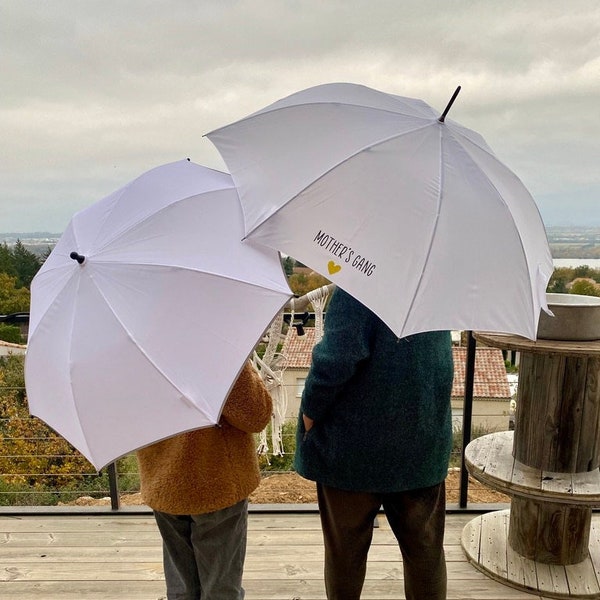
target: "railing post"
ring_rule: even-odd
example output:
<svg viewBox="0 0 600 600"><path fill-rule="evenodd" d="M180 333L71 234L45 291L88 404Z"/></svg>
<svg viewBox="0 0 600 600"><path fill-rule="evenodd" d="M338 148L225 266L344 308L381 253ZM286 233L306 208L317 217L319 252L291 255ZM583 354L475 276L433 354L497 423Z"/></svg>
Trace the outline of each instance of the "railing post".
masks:
<svg viewBox="0 0 600 600"><path fill-rule="evenodd" d="M473 396L475 364L476 346L476 341L472 334L472 331L467 331L467 354L465 374L465 384L463 410L462 437L461 462L461 472L459 494L459 508L467 508L468 488L468 473L465 463L465 450L471 439L472 418Z"/></svg>
<svg viewBox="0 0 600 600"><path fill-rule="evenodd" d="M109 489L111 502L111 506L112 510L119 510L120 506L120 502L118 481L116 465L116 461L107 466L107 470L109 481Z"/></svg>

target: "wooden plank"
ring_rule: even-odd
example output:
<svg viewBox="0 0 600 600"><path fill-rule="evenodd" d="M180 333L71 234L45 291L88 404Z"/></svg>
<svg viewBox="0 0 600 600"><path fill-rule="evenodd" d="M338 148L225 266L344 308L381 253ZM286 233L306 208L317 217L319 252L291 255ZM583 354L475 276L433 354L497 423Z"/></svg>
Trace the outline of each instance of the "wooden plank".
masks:
<svg viewBox="0 0 600 600"><path fill-rule="evenodd" d="M593 517L591 521L590 528L589 553L596 577L600 582L600 519L597 517Z"/></svg>
<svg viewBox="0 0 600 600"><path fill-rule="evenodd" d="M499 481L511 482L515 460L512 455L513 432L498 432L492 435L493 443L487 463L487 470Z"/></svg>
<svg viewBox="0 0 600 600"><path fill-rule="evenodd" d="M465 449L465 457L472 469L481 472L486 471L488 459L490 455L493 442L493 436L489 434L481 436L470 442Z"/></svg>
<svg viewBox="0 0 600 600"><path fill-rule="evenodd" d="M156 523L152 517L132 517L124 516L120 517L106 516L93 517L87 516L50 517L44 516L31 516L19 517L1 516L0 521L0 532L29 531L42 531L59 532L80 531L84 528L88 531L117 531L121 533L127 531L156 530Z"/></svg>
<svg viewBox="0 0 600 600"><path fill-rule="evenodd" d="M159 580L163 579L162 560L152 562L138 562L134 565L126 561L111 561L109 567L104 561L92 562L63 561L47 563L42 562L15 564L0 569L0 581L69 581L73 580L78 581L83 579L97 581L120 581Z"/></svg>
<svg viewBox="0 0 600 600"><path fill-rule="evenodd" d="M521 591L514 593L537 592L537 578L536 563L525 559L513 551L502 537L494 535L489 537L489 530L502 531L508 527L509 511L505 510L494 513L488 513L473 520L464 527L467 532L463 532L463 546L465 539L476 539L477 535L467 530L480 528L482 548L479 554L480 560L472 560L476 555L471 544L471 557L466 549L467 556L477 568L481 570L500 584L507 586L503 592L505 598L511 597L511 588ZM504 554L506 558L506 571L498 567ZM490 548L493 544L495 548Z"/></svg>
<svg viewBox="0 0 600 600"><path fill-rule="evenodd" d="M465 457L467 468L474 478L489 486L504 492L511 489L512 474L515 462L511 454L512 442L512 432L496 432L476 439L467 446Z"/></svg>
<svg viewBox="0 0 600 600"><path fill-rule="evenodd" d="M5 532L0 535L0 549L4 547L30 547L35 546L41 548L56 546L67 546L71 547L84 546L97 546L106 545L114 547L137 546L155 546L160 543L160 533L148 531L135 532L135 536L128 536L111 532L91 532L80 531L52 533L48 532L39 532L17 531L15 532Z"/></svg>
<svg viewBox="0 0 600 600"><path fill-rule="evenodd" d="M502 579L507 579L507 536L508 526L503 513L506 511L497 511L499 512L487 514L481 521L481 530L480 557L479 562L482 566L487 571Z"/></svg>
<svg viewBox="0 0 600 600"><path fill-rule="evenodd" d="M44 564L63 561L73 563L84 563L101 561L105 563L144 562L151 560L162 561L162 551L160 542L150 546L142 547L138 546L122 547L117 548L108 546L96 545L91 545L75 548L71 546L45 547L16 547L0 548L0 564L7 565L15 563L23 564L27 563Z"/></svg>
<svg viewBox="0 0 600 600"><path fill-rule="evenodd" d="M600 506L600 469L596 469L592 471L572 474L572 492L575 500L578 502L582 501L595 506Z"/></svg>
<svg viewBox="0 0 600 600"><path fill-rule="evenodd" d="M509 544L507 544L506 552L507 554L507 580L512 582L526 589L537 591L538 587L538 582L537 571L535 562L524 557L513 550Z"/></svg>
<svg viewBox="0 0 600 600"><path fill-rule="evenodd" d="M590 468L598 468L598 457L585 456L588 445L593 446L593 440L581 437L595 435L596 427L598 406L594 407L596 414L591 415L593 420L590 427L584 424L584 404L586 388L586 376L588 364L588 357L572 357L565 360L565 369L560 391L560 414L556 465L551 468L563 472L575 472L586 471ZM589 465L590 460L593 464Z"/></svg>
<svg viewBox="0 0 600 600"><path fill-rule="evenodd" d="M591 596L600 597L600 586L591 560L589 558L581 562L573 565L565 565L565 571L567 576L570 593L572 597L583 596Z"/></svg>
<svg viewBox="0 0 600 600"><path fill-rule="evenodd" d="M600 470L576 473L565 473L541 470L537 468L528 466L512 458L510 451L512 440L512 432L496 432L473 440L468 446L465 455L468 470L474 478L497 490L510 495L518 494L535 499L547 499L552 501L568 503L576 502L593 506L600 506Z"/></svg>
<svg viewBox="0 0 600 600"><path fill-rule="evenodd" d="M12 534L9 542L0 545L0 556L8 555L15 549L22 548L29 549L33 548L45 553L50 552L58 547L62 547L75 553L74 548L97 547L124 548L139 548L160 546L160 538L153 537L148 539L142 540L131 538L116 540L106 536L85 535L85 533L75 534L68 537L58 534L46 540L32 539L28 534ZM275 537L266 536L262 539L248 539L248 545L276 545L281 543L294 543L294 536L290 535L289 539L285 539L281 542ZM313 540L309 537L298 537L298 545L322 545L322 535L314 535ZM395 546L395 539L392 535L389 543Z"/></svg>
<svg viewBox="0 0 600 600"><path fill-rule="evenodd" d="M585 506L565 504L515 497L512 503L510 517L509 543L516 552L530 559L544 563L555 564L569 564L581 561L588 553L589 530L591 517L591 509Z"/></svg>
<svg viewBox="0 0 600 600"><path fill-rule="evenodd" d="M475 339L489 346L502 349L515 350L523 352L532 353L552 354L556 353L568 356L600 356L600 340L594 341L569 341L547 340L540 339L533 341L516 335L498 334L483 332L473 332Z"/></svg>
<svg viewBox="0 0 600 600"><path fill-rule="evenodd" d="M493 443L493 434L489 434L477 438L469 443L465 450L465 459L470 472L474 474L484 473L487 469L487 465Z"/></svg>
<svg viewBox="0 0 600 600"><path fill-rule="evenodd" d="M509 519L509 510L486 514L468 524L467 526L481 526L481 540L482 544L479 561L472 561L475 565L497 581L516 588L540 594L545 597L562 598L600 598L600 589L598 589L598 580L594 566L589 558L579 564L566 566L554 565L528 560L513 550L497 532L501 532L502 526L499 521L504 520L505 526ZM501 557L506 552L506 572L502 572Z"/></svg>
<svg viewBox="0 0 600 600"><path fill-rule="evenodd" d="M162 575L161 544L153 518L99 516L92 518L36 518L28 524L19 520L16 531L12 531L6 521L1 522L4 543L0 544L0 563L1 567L0 597L12 600L156 600L166 598ZM247 600L325 600L322 569L323 546L318 515L292 515L251 515L244 585ZM462 530L481 517L470 514L448 514L445 543L449 580L448 600L532 600L532 595L494 579L470 565L461 545ZM383 515L375 532L369 559L363 600L385 600L403 597L403 570L399 551ZM52 532L52 525L63 531ZM34 557L36 552L45 556Z"/></svg>
<svg viewBox="0 0 600 600"><path fill-rule="evenodd" d="M590 471L597 470L600 465L600 371L600 358L587 358L586 380L582 394L582 433L579 440L578 459L578 471Z"/></svg>
<svg viewBox="0 0 600 600"><path fill-rule="evenodd" d="M68 563L62 560L40 563L27 563L4 568L0 573L0 581L75 581L83 579L96 581L109 580L125 580L138 581L163 579L162 560L159 556L158 560L132 563L128 558L116 563L103 561L72 561ZM323 576L323 558L312 556L310 560L299 560L296 556L270 560L268 563L250 555L246 560L244 572L244 580L251 581L263 579L276 580L312 579L321 580ZM369 560L366 580L403 579L403 567L399 557L395 562ZM454 572L463 580L478 579L477 571L463 563Z"/></svg>
<svg viewBox="0 0 600 600"><path fill-rule="evenodd" d="M573 473L563 473L543 470L542 472L541 489L545 498L554 499L561 497L568 497L572 502L573 490Z"/></svg>
<svg viewBox="0 0 600 600"><path fill-rule="evenodd" d="M33 584L29 582L13 581L6 583L0 583L0 598L8 600L115 600L119 599L134 600L166 600L164 581L136 581L134 586L131 581L106 581L78 581L64 582L60 581L46 582ZM247 600L252 600L250 596Z"/></svg>
<svg viewBox="0 0 600 600"><path fill-rule="evenodd" d="M566 456L562 456L564 448L569 446L570 436L574 434L569 430L574 424L570 422L566 423L562 421L564 410L564 396L563 392L565 371L568 358L561 355L539 355L535 357L537 370L536 377L538 384L534 391L539 397L537 401L538 412L534 413L533 418L543 421L544 427L539 427L531 443L532 448L539 444L541 452L537 466L543 469L561 472L571 472L575 470L572 465L565 465Z"/></svg>
<svg viewBox="0 0 600 600"><path fill-rule="evenodd" d="M537 596L533 596L529 593L523 590L516 589L503 583L498 582L488 578L475 581L469 580L468 581L452 580L448 581L448 591L447 600L544 600ZM394 600L404 596L393 596ZM361 600L366 597L361 596Z"/></svg>
<svg viewBox="0 0 600 600"><path fill-rule="evenodd" d="M538 583L538 589L540 593L552 596L568 596L570 592L566 573L564 565L551 565L537 562L535 563Z"/></svg>
<svg viewBox="0 0 600 600"><path fill-rule="evenodd" d="M513 453L516 459L527 466L560 471L565 469L553 468L557 463L557 451L562 424L560 418L562 401L561 386L566 358L558 355L540 355L524 354L521 361L517 397L517 409Z"/></svg>
<svg viewBox="0 0 600 600"><path fill-rule="evenodd" d="M479 563L481 559L480 553L481 541L481 516L474 519L464 527L461 537L461 544L463 549L467 556L474 562Z"/></svg>
<svg viewBox="0 0 600 600"><path fill-rule="evenodd" d="M15 582L0 585L0 598L13 600L166 600L164 582L139 581L133 585L129 582L123 581L83 582L50 582L34 587L29 583ZM326 600L323 582L299 581L282 582L265 580L256 584L243 582L246 592L246 600ZM449 581L447 600L536 600L531 595L499 584L482 575L481 581ZM383 586L372 586L367 582L362 596L362 600L396 600L402 596L402 582L392 581Z"/></svg>
<svg viewBox="0 0 600 600"><path fill-rule="evenodd" d="M509 543L512 548L521 555L532 560L535 558L537 550L537 529L539 507L539 503L528 498L515 497L511 505L510 518L510 524L508 538Z"/></svg>
<svg viewBox="0 0 600 600"><path fill-rule="evenodd" d="M533 493L539 493L542 486L542 473L541 469L535 467L531 467L515 460L512 476L512 479L510 483L510 489L514 491L525 491Z"/></svg>

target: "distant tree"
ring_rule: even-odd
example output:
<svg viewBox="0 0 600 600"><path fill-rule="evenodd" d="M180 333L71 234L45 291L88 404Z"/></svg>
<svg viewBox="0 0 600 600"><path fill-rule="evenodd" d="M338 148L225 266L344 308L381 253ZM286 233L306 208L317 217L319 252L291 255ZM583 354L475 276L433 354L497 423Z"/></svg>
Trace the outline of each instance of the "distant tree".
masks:
<svg viewBox="0 0 600 600"><path fill-rule="evenodd" d="M53 249L51 246L47 246L46 250L43 253L41 257L41 260L42 264L47 260L51 253Z"/></svg>
<svg viewBox="0 0 600 600"><path fill-rule="evenodd" d="M5 242L0 245L0 273L5 273L12 276L17 276L14 260L14 256L11 250Z"/></svg>
<svg viewBox="0 0 600 600"><path fill-rule="evenodd" d="M574 268L566 267L555 268L547 286L547 292L552 293L568 293L571 282L579 278L588 278L593 280L597 283L600 283L600 269L594 269L586 265Z"/></svg>
<svg viewBox="0 0 600 600"><path fill-rule="evenodd" d="M295 265L295 261L292 257L288 256L283 260L283 265L284 271L287 277L289 277L293 274L293 270Z"/></svg>
<svg viewBox="0 0 600 600"><path fill-rule="evenodd" d="M570 269L561 268L559 269L555 269L551 277L547 288L547 292L552 293L567 293L568 289L568 284L572 279L570 272L569 274Z"/></svg>
<svg viewBox="0 0 600 600"><path fill-rule="evenodd" d="M581 265L573 269L573 278L587 278L591 277L591 274L594 269L587 265Z"/></svg>
<svg viewBox="0 0 600 600"><path fill-rule="evenodd" d="M0 471L3 475L3 482L28 485L35 489L61 488L83 478L80 474L90 471L90 465L70 444L41 421L30 416L26 400L24 378L24 357L18 354L0 358Z"/></svg>
<svg viewBox="0 0 600 600"><path fill-rule="evenodd" d="M574 280L570 288L570 293L591 296L600 296L600 285L596 283L593 279L589 278L579 278Z"/></svg>
<svg viewBox="0 0 600 600"><path fill-rule="evenodd" d="M309 274L299 273L292 274L288 279L288 283L291 289L296 295L301 296L313 290L328 284L331 282L325 278L325 277L317 273L313 272Z"/></svg>
<svg viewBox="0 0 600 600"><path fill-rule="evenodd" d="M29 289L32 279L41 267L41 263L39 257L31 251L27 250L20 240L17 241L12 251L14 260L14 264L17 276L17 281L18 287L25 287Z"/></svg>
<svg viewBox="0 0 600 600"><path fill-rule="evenodd" d="M17 279L5 273L0 273L0 314L8 314L20 312L28 312L30 305L30 294L28 289L24 287L17 287Z"/></svg>
<svg viewBox="0 0 600 600"><path fill-rule="evenodd" d="M13 325L9 325L5 323L0 323L0 340L12 343L20 344L23 342L20 327Z"/></svg>

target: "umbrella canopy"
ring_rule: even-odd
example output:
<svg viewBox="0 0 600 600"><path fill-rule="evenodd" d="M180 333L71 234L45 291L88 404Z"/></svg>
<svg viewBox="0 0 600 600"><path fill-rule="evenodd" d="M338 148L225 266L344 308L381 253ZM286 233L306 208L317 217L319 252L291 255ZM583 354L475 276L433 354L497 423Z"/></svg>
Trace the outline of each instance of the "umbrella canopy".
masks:
<svg viewBox="0 0 600 600"><path fill-rule="evenodd" d="M30 412L44 420L98 468L133 450L183 431L216 424L232 383L269 323L291 296L277 251L242 241L244 227L239 199L230 176L183 160L152 169L114 193L76 214L32 283L29 342L26 356L25 377Z"/></svg>
<svg viewBox="0 0 600 600"><path fill-rule="evenodd" d="M223 157L236 184L243 208L247 237L288 254L333 280L380 316L398 336L439 329L478 330L512 333L535 339L540 308L546 308L545 289L554 268L545 231L537 206L523 184L495 155L480 135L441 116L423 101L387 94L360 85L337 83L313 87L291 95L241 120L207 134Z"/></svg>

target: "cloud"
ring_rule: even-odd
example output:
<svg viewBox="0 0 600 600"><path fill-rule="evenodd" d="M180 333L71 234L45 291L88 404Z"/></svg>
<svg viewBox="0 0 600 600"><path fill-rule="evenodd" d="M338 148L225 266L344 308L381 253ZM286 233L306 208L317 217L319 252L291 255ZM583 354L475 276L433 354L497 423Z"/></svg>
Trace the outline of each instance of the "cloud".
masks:
<svg viewBox="0 0 600 600"><path fill-rule="evenodd" d="M420 0L353 0L203 0L195 3L183 0L73 1L0 0L0 67L4 82L0 108L0 174L3 180L0 207L3 229L63 229L74 210L107 194L154 165L188 156L211 167L223 168L222 160L203 134L303 88L330 81L352 81L397 94L422 98L441 112L458 84L463 88L450 117L480 132L503 160L520 175L535 197L597 197L599 193L600 120L596 117L600 86L600 6L597 1L574 0L567 5L538 0L493 2ZM583 219L594 203L582 202Z"/></svg>

